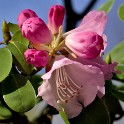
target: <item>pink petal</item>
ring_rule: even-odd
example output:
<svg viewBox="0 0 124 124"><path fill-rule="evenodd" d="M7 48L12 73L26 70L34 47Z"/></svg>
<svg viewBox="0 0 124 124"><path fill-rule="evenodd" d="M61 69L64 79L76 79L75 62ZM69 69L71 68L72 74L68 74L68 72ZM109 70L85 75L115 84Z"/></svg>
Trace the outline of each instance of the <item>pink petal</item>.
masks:
<svg viewBox="0 0 124 124"><path fill-rule="evenodd" d="M38 17L38 16L34 11L29 9L24 9L26 10L21 11L17 19L18 23L18 24L20 28L21 29L24 22L29 18L34 17Z"/></svg>
<svg viewBox="0 0 124 124"><path fill-rule="evenodd" d="M49 72L42 76L43 80L44 80L43 84L39 87L38 94L38 96L42 96L43 99L49 104L53 106L59 110L59 106L58 108L56 101L60 100L60 104L64 107L65 111L67 114L69 118L75 117L76 116L81 112L82 108L81 102L84 106L85 106L89 105L95 98L97 94L98 90L97 86L99 86L103 87L104 85L104 78L103 74L100 69L94 66L88 65L82 65L81 63L74 61L68 59L63 56L58 56L55 61L52 68ZM78 88L77 91L78 92L79 90L79 94L75 95L73 94L76 91L72 92L73 91L70 92L68 89L72 90L69 88L71 87L67 87L67 94L68 94L66 97L63 95L67 95L65 94L60 94L59 95L57 91L59 87L58 85L59 85L57 81L58 81L60 77L58 77L55 76L58 75L58 71L57 70L61 68L64 68L65 70L65 71L63 70L66 77L68 77L70 85L72 88ZM66 84L68 82L61 82L64 87L64 83ZM71 95L70 93L73 92ZM62 100L62 96L63 97L63 100ZM61 77L61 78L65 78L63 77ZM65 81L63 79L61 80ZM69 96L73 95L72 96L72 97ZM66 101L67 99L67 102L64 102ZM66 92L65 90L64 92Z"/></svg>
<svg viewBox="0 0 124 124"><path fill-rule="evenodd" d="M91 60L85 59L79 57L75 60L80 62L85 65L89 64L87 65L92 65L99 68L99 70L100 68L102 72L103 72L105 80L108 80L112 78L113 74L111 73L115 73L115 70L114 69L117 64L116 62L115 62L111 64L106 64L105 61L103 61L102 57L98 56L97 58Z"/></svg>
<svg viewBox="0 0 124 124"><path fill-rule="evenodd" d="M98 90L97 96L100 98L102 98L105 94L105 87L97 86Z"/></svg>
<svg viewBox="0 0 124 124"><path fill-rule="evenodd" d="M65 8L63 6L59 5L55 5L51 7L49 11L48 18L48 26L52 33L52 34L56 34L59 33L59 27L62 25L64 17L65 12Z"/></svg>
<svg viewBox="0 0 124 124"><path fill-rule="evenodd" d="M104 49L103 42L103 38L101 36L94 32L84 32L80 31L82 32L77 32L70 34L65 38L65 42L66 46L78 56L83 58L92 59L97 57L97 56L102 52L100 51Z"/></svg>
<svg viewBox="0 0 124 124"><path fill-rule="evenodd" d="M100 11L94 10L90 12L84 17L84 18L79 26L79 27L76 28L66 33L67 34L74 33L75 32L84 31L85 32L90 31L95 32L100 35L103 33L106 23L107 19L107 17L104 11Z"/></svg>
<svg viewBox="0 0 124 124"><path fill-rule="evenodd" d="M22 32L23 36L27 39L32 43L37 44L47 44L51 42L52 40L52 35L46 24L45 24L43 20L37 17L33 17L28 19L23 23L22 28Z"/></svg>

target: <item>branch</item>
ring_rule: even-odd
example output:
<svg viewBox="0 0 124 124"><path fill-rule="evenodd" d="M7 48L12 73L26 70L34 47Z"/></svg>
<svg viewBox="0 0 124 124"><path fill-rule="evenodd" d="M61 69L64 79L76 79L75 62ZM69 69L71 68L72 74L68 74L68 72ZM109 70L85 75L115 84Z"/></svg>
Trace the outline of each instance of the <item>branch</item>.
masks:
<svg viewBox="0 0 124 124"><path fill-rule="evenodd" d="M91 9L95 4L98 0L92 0L81 14L76 13L73 9L73 6L71 0L64 0L64 3L66 11L66 31L68 31L74 28L75 28L77 22L85 16L90 9L91 11Z"/></svg>
<svg viewBox="0 0 124 124"><path fill-rule="evenodd" d="M5 44L4 42L0 42L0 45Z"/></svg>

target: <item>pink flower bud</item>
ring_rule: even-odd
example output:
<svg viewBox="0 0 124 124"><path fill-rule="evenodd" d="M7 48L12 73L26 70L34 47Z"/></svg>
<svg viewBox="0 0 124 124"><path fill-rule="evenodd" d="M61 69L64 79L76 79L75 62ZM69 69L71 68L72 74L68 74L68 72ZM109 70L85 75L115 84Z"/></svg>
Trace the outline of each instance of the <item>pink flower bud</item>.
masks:
<svg viewBox="0 0 124 124"><path fill-rule="evenodd" d="M25 57L27 62L30 64L34 65L36 67L44 67L47 63L49 59L49 56L47 52L42 50L39 51L35 49L30 49L26 50L26 52L24 54Z"/></svg>
<svg viewBox="0 0 124 124"><path fill-rule="evenodd" d="M73 33L68 35L65 40L65 43L70 50L74 52L77 56L88 59L92 59L97 57L100 53L103 48L104 50L103 39L101 36L94 32L76 32L78 33Z"/></svg>
<svg viewBox="0 0 124 124"><path fill-rule="evenodd" d="M49 11L48 18L48 26L52 33L55 34L59 32L59 27L62 25L64 17L65 11L64 7L60 5L54 5L56 6L52 6Z"/></svg>
<svg viewBox="0 0 124 124"><path fill-rule="evenodd" d="M45 24L43 20L37 17L33 17L28 19L23 23L22 30L22 32L23 36L27 39L32 43L37 44L47 44L51 42L52 40L52 35L46 24Z"/></svg>
<svg viewBox="0 0 124 124"><path fill-rule="evenodd" d="M33 11L29 9L26 9L22 11L21 12L18 17L17 19L19 27L20 27L21 30L23 23L24 22L29 18L34 17L38 17L36 13Z"/></svg>

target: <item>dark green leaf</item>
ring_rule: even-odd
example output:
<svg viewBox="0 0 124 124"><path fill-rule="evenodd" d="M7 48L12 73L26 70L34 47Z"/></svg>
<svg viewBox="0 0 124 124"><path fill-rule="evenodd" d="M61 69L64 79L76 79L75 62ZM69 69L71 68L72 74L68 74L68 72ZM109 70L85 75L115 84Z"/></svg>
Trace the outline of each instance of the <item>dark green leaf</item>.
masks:
<svg viewBox="0 0 124 124"><path fill-rule="evenodd" d="M120 19L124 22L124 4L121 4L118 10L118 15Z"/></svg>
<svg viewBox="0 0 124 124"><path fill-rule="evenodd" d="M106 108L103 103L99 98L96 98L94 102L85 108L83 108L83 110L81 114L75 118L74 118L70 120L71 124L83 124L81 123L86 124L110 124L109 119L108 110L107 112Z"/></svg>
<svg viewBox="0 0 124 124"><path fill-rule="evenodd" d="M118 99L124 102L124 90L113 90L112 94Z"/></svg>
<svg viewBox="0 0 124 124"><path fill-rule="evenodd" d="M10 76L3 82L2 87L2 92L4 100L9 107L13 110L17 112L25 112L29 110L34 106L36 101L36 97L35 92L29 80L27 80L24 76L18 75L12 75Z"/></svg>
<svg viewBox="0 0 124 124"><path fill-rule="evenodd" d="M37 90L40 85L41 85L42 81L41 76L39 75L35 75L31 78L30 82L31 80L31 83L33 86L37 95L38 91L39 90Z"/></svg>
<svg viewBox="0 0 124 124"><path fill-rule="evenodd" d="M12 67L12 56L10 51L6 48L1 48L0 51L0 82L4 80L8 75Z"/></svg>
<svg viewBox="0 0 124 124"><path fill-rule="evenodd" d="M19 29L18 25L16 24L11 23L9 22L8 24L10 32L13 34L17 32Z"/></svg>
<svg viewBox="0 0 124 124"><path fill-rule="evenodd" d="M104 3L97 9L99 10L106 11L104 12L109 13L112 8L113 4L114 4L115 0L106 0L108 1Z"/></svg>
<svg viewBox="0 0 124 124"><path fill-rule="evenodd" d="M104 97L105 103L110 114L111 118L115 118L116 119L120 118L123 114L122 115L123 111L122 108L118 99L110 93L106 93L106 95ZM118 113L118 117L116 116Z"/></svg>
<svg viewBox="0 0 124 124"><path fill-rule="evenodd" d="M11 114L10 110L9 110L0 103L0 119L6 119L10 118L12 114Z"/></svg>
<svg viewBox="0 0 124 124"><path fill-rule="evenodd" d="M19 42L15 42L11 41L8 45L9 50L10 50L17 61L18 62L17 64L15 60L15 63L19 70L26 74L30 74L31 73L33 69L32 66L27 63L25 58L24 55L25 50L26 52L27 47L21 43Z"/></svg>
<svg viewBox="0 0 124 124"><path fill-rule="evenodd" d="M20 42L21 43L27 47L28 47L29 43L29 41L23 37L21 31L19 30L15 33L14 34L12 38L12 41L16 42Z"/></svg>

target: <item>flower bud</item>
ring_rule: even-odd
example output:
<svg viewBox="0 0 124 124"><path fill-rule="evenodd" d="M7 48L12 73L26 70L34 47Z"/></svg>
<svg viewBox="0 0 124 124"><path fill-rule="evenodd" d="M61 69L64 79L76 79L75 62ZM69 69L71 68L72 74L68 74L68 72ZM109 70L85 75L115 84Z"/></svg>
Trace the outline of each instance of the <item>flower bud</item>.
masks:
<svg viewBox="0 0 124 124"><path fill-rule="evenodd" d="M54 5L56 6L52 6L49 11L48 18L48 26L52 33L53 34L57 34L59 31L59 27L62 25L64 17L65 11L64 7L60 5Z"/></svg>
<svg viewBox="0 0 124 124"><path fill-rule="evenodd" d="M34 65L36 67L44 67L47 63L49 59L49 56L47 52L42 50L39 51L35 49L30 49L26 50L26 52L24 54L25 57L27 62L30 64Z"/></svg>
<svg viewBox="0 0 124 124"><path fill-rule="evenodd" d="M11 40L11 36L9 30L9 28L6 21L4 20L2 24L2 28L3 38L5 43L8 43L9 40Z"/></svg>
<svg viewBox="0 0 124 124"><path fill-rule="evenodd" d="M93 59L97 57L104 48L103 42L103 38L101 36L94 32L76 32L78 33L73 33L67 36L65 40L65 43L69 49L73 52L78 56L86 59Z"/></svg>
<svg viewBox="0 0 124 124"><path fill-rule="evenodd" d="M22 11L21 12L18 17L17 19L18 23L18 24L20 28L21 29L24 22L29 18L34 17L38 17L36 13L33 11L29 9L26 9Z"/></svg>
<svg viewBox="0 0 124 124"><path fill-rule="evenodd" d="M46 24L45 24L43 20L37 17L33 17L28 19L23 23L22 28L22 32L23 36L27 39L32 43L37 44L47 44L51 42L52 40L52 35Z"/></svg>

